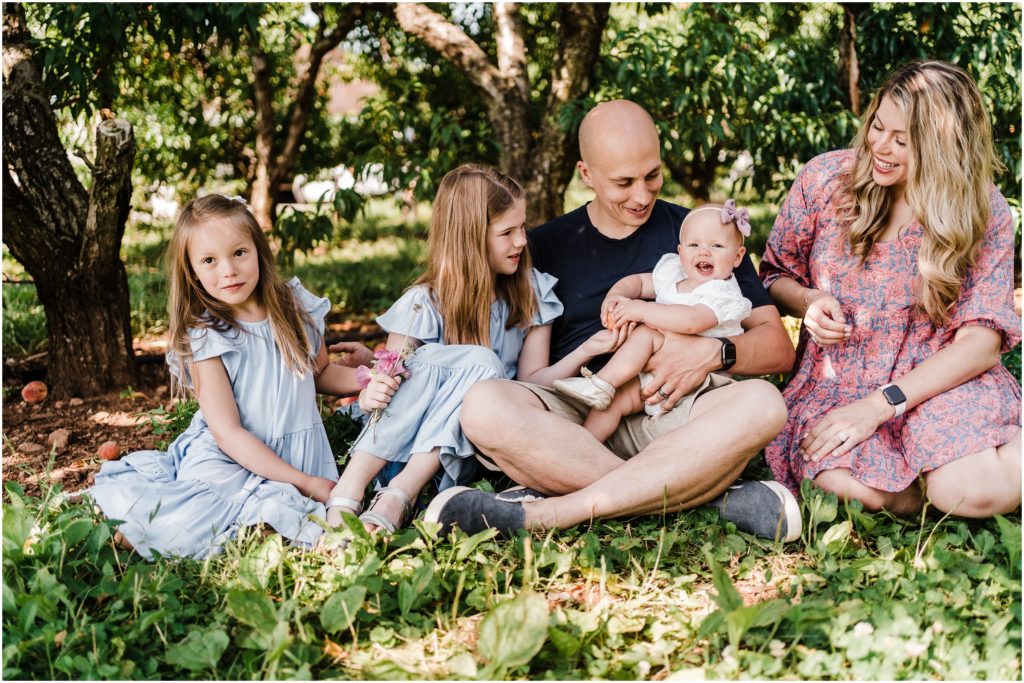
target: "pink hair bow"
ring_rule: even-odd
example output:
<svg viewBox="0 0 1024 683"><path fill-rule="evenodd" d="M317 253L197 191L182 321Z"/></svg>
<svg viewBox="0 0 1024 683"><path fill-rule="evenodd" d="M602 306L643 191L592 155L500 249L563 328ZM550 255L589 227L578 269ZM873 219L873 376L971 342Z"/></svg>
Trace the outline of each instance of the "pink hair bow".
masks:
<svg viewBox="0 0 1024 683"><path fill-rule="evenodd" d="M749 237L751 232L751 226L749 220L749 212L747 208L737 208L735 200L730 199L725 202L721 211L721 218L723 225L734 221L741 234L745 237Z"/></svg>

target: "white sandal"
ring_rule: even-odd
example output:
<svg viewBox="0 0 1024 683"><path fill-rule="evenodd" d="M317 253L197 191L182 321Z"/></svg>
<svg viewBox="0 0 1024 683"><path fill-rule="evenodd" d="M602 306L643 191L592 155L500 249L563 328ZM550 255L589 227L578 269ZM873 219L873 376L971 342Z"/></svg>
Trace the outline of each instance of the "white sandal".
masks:
<svg viewBox="0 0 1024 683"><path fill-rule="evenodd" d="M338 526L341 520L340 514L334 515L332 521L332 510L339 509L347 510L354 515L359 515L363 508L362 502L358 500L346 497L333 495L325 502L326 512L326 521L331 526Z"/></svg>
<svg viewBox="0 0 1024 683"><path fill-rule="evenodd" d="M382 528L388 533L392 533L397 529L404 526L413 509L413 502L402 489L395 487L385 487L376 492L367 511L358 517L362 521ZM373 511L374 506L385 494L398 499L403 504L403 510L397 523L393 522L378 512Z"/></svg>

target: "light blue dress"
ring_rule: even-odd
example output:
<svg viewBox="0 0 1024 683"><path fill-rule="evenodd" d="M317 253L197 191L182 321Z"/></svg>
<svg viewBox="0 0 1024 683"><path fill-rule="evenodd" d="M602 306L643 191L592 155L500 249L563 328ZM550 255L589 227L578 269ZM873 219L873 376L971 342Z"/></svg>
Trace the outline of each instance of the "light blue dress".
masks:
<svg viewBox="0 0 1024 683"><path fill-rule="evenodd" d="M459 412L464 396L471 385L482 380L500 378L512 379L516 376L518 359L529 327L506 328L510 310L504 301L498 300L491 304L490 325L490 349L474 345L445 345L443 321L427 287L421 285L408 289L377 322L389 333L406 335L423 342L406 364L412 376L403 382L377 422L365 430L353 445L353 450L360 450L392 462L407 462L413 453L424 453L440 447L443 471L439 491L467 481L475 471L474 447L462 432L459 423ZM532 325L548 325L562 313L563 307L553 290L558 279L533 269L531 279L538 306Z"/></svg>
<svg viewBox="0 0 1024 683"><path fill-rule="evenodd" d="M322 531L308 516L325 517L324 506L302 495L294 486L265 479L241 467L218 447L201 411L197 412L188 428L170 446L168 451L139 451L103 465L90 492L106 517L124 521L119 530L142 556L152 560L151 552L199 559L220 551L224 543L235 535L240 527L263 522L294 542L312 545ZM319 413L312 371L299 378L287 368L276 346L269 320L256 323L240 322L241 329L221 333L209 328L189 330L195 361L221 357L230 380L242 425L291 465L311 475L337 480L338 472ZM324 319L330 307L329 300L313 296L293 278L288 284L315 324L306 331L315 352L323 339ZM172 373L178 375L175 354L167 354Z"/></svg>

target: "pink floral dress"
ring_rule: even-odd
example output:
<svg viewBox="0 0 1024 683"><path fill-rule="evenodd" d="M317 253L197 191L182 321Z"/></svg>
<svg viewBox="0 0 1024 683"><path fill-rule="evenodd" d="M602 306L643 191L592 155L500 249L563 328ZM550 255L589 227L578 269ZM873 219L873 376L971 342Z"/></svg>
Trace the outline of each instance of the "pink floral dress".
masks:
<svg viewBox="0 0 1024 683"><path fill-rule="evenodd" d="M766 450L766 459L776 478L796 492L802 479L828 469L848 468L856 480L875 489L893 492L904 490L920 475L966 455L1008 442L1021 428L1021 389L1018 382L1001 364L881 425L875 433L845 454L805 463L799 452L799 438L834 408L854 402L903 375L950 343L960 326L986 326L1002 333L1002 352L1010 351L1021 339L1021 321L1014 312L1012 296L1014 240L1011 214L1004 198L994 187L991 193L991 218L974 266L964 280L961 293L945 327L935 327L924 313L914 309L914 286L918 275L917 256L924 230L920 223L912 223L898 240L876 244L863 266L849 252L848 243L837 222L834 200L843 166L854 159L852 149L823 154L811 160L795 180L774 223L760 270L766 289L782 276L831 294L838 300L853 331L849 342L825 347L810 343L806 329L801 329L796 369L783 393L790 414L786 426Z"/></svg>

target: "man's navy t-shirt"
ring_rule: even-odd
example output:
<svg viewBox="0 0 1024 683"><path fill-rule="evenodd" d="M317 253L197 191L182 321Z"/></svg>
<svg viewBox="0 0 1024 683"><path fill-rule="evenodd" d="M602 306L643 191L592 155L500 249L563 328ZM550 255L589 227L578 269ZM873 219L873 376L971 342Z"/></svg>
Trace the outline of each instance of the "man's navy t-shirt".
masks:
<svg viewBox="0 0 1024 683"><path fill-rule="evenodd" d="M624 239L612 239L600 233L590 221L586 205L529 231L528 236L534 267L559 279L554 291L564 305L564 314L553 322L550 363L556 363L601 329L600 307L608 291L619 279L632 274L651 272L662 255L676 251L679 243L679 229L688 209L658 199L646 224ZM734 271L743 294L755 308L772 303L758 276L749 256L745 255L739 267ZM587 364L595 372L608 358L601 358Z"/></svg>

